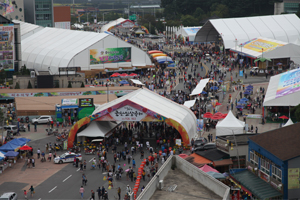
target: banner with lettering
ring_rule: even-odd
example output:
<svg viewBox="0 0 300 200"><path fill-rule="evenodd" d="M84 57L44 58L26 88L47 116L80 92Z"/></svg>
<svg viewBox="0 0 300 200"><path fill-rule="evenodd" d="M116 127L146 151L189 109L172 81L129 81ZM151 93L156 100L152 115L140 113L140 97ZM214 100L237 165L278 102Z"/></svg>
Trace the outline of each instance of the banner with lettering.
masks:
<svg viewBox="0 0 300 200"><path fill-rule="evenodd" d="M288 171L288 189L298 189L299 187L299 168L289 168Z"/></svg>
<svg viewBox="0 0 300 200"><path fill-rule="evenodd" d="M95 65L99 64L112 63L127 62L131 62L131 47L120 47L118 48L112 48L94 49L90 49L90 65Z"/></svg>

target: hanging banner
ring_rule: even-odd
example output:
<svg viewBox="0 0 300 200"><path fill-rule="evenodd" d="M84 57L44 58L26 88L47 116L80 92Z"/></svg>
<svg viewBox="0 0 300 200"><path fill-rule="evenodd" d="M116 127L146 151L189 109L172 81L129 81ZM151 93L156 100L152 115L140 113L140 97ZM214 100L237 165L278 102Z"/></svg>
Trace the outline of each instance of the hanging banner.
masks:
<svg viewBox="0 0 300 200"><path fill-rule="evenodd" d="M298 189L299 187L299 168L289 168L288 171L288 189Z"/></svg>
<svg viewBox="0 0 300 200"><path fill-rule="evenodd" d="M291 71L290 71L280 74L280 77L276 93L276 98L284 96L288 94L291 94L300 90L300 69L296 69Z"/></svg>
<svg viewBox="0 0 300 200"><path fill-rule="evenodd" d="M0 24L0 70L10 71L14 71L14 24Z"/></svg>
<svg viewBox="0 0 300 200"><path fill-rule="evenodd" d="M78 105L78 101L77 103L78 99L62 99L62 103L60 104L65 105Z"/></svg>
<svg viewBox="0 0 300 200"><path fill-rule="evenodd" d="M112 63L127 62L131 62L131 47L121 47L119 48L112 48L94 49L90 49L90 65L95 65L99 64Z"/></svg>
<svg viewBox="0 0 300 200"><path fill-rule="evenodd" d="M253 41L252 41L249 43L244 45L243 48L245 48L254 51L262 53L262 52L266 53L265 52L271 51L278 47L283 46L284 46L284 44L280 44L276 42L269 41L262 39L257 39Z"/></svg>
<svg viewBox="0 0 300 200"><path fill-rule="evenodd" d="M204 125L203 119L197 119L197 130L198 132L203 131L203 123Z"/></svg>
<svg viewBox="0 0 300 200"><path fill-rule="evenodd" d="M145 118L147 114L130 106L127 105L114 111L109 114L117 121L140 121L144 118Z"/></svg>

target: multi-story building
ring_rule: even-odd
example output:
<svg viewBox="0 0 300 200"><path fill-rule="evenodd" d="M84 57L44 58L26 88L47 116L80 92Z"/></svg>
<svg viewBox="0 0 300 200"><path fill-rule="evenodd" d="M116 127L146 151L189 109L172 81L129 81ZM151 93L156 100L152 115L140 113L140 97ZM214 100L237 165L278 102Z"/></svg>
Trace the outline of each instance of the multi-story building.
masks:
<svg viewBox="0 0 300 200"><path fill-rule="evenodd" d="M25 21L31 23L45 27L53 27L54 25L53 5L53 0L27 0L24 2L25 14Z"/></svg>
<svg viewBox="0 0 300 200"><path fill-rule="evenodd" d="M300 4L300 0L283 0L283 2L278 2L274 3L274 15L280 15L282 13L294 13L298 12Z"/></svg>
<svg viewBox="0 0 300 200"><path fill-rule="evenodd" d="M71 13L70 6L56 6L53 8L54 18L54 27L57 28L67 29L71 29Z"/></svg>

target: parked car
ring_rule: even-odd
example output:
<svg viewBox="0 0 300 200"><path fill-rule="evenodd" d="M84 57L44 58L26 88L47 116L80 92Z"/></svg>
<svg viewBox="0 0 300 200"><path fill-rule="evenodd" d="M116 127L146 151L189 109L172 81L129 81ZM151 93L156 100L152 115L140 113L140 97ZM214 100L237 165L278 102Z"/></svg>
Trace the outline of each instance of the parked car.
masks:
<svg viewBox="0 0 300 200"><path fill-rule="evenodd" d="M195 151L203 151L211 149L216 149L216 144L214 143L207 143L202 146L195 148Z"/></svg>
<svg viewBox="0 0 300 200"><path fill-rule="evenodd" d="M13 192L8 192L6 193L5 193L0 196L0 200L17 200L18 198L18 197L17 193Z"/></svg>
<svg viewBox="0 0 300 200"><path fill-rule="evenodd" d="M9 126L4 126L4 130L8 131L6 132L9 133L13 133L11 134L16 135L18 131L18 129L16 125L7 125Z"/></svg>
<svg viewBox="0 0 300 200"><path fill-rule="evenodd" d="M207 139L203 137L201 137L197 139L194 141L194 146L197 147L203 146L203 145L207 143Z"/></svg>
<svg viewBox="0 0 300 200"><path fill-rule="evenodd" d="M82 161L82 157L81 154L79 154L72 152L67 152L63 154L54 158L54 163L58 163L60 164L68 162L74 162L74 159L75 157L79 159L79 161Z"/></svg>
<svg viewBox="0 0 300 200"><path fill-rule="evenodd" d="M258 67L255 67L251 68L250 72L254 73L258 73L259 72L259 68Z"/></svg>
<svg viewBox="0 0 300 200"><path fill-rule="evenodd" d="M51 116L49 116L43 115L45 116L41 116L38 118L33 118L32 121L33 124L36 123L38 124L47 123L50 121L52 121L52 120Z"/></svg>

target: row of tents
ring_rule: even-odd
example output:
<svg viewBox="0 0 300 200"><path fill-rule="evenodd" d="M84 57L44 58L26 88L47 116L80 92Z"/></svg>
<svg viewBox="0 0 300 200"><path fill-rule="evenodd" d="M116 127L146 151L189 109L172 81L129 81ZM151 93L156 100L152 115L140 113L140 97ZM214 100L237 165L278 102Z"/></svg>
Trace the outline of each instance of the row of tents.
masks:
<svg viewBox="0 0 300 200"><path fill-rule="evenodd" d="M18 155L19 153L15 151L17 151L23 146L30 141L30 139L24 138L17 138L12 140L0 147L0 161L4 159L4 157L14 157Z"/></svg>

